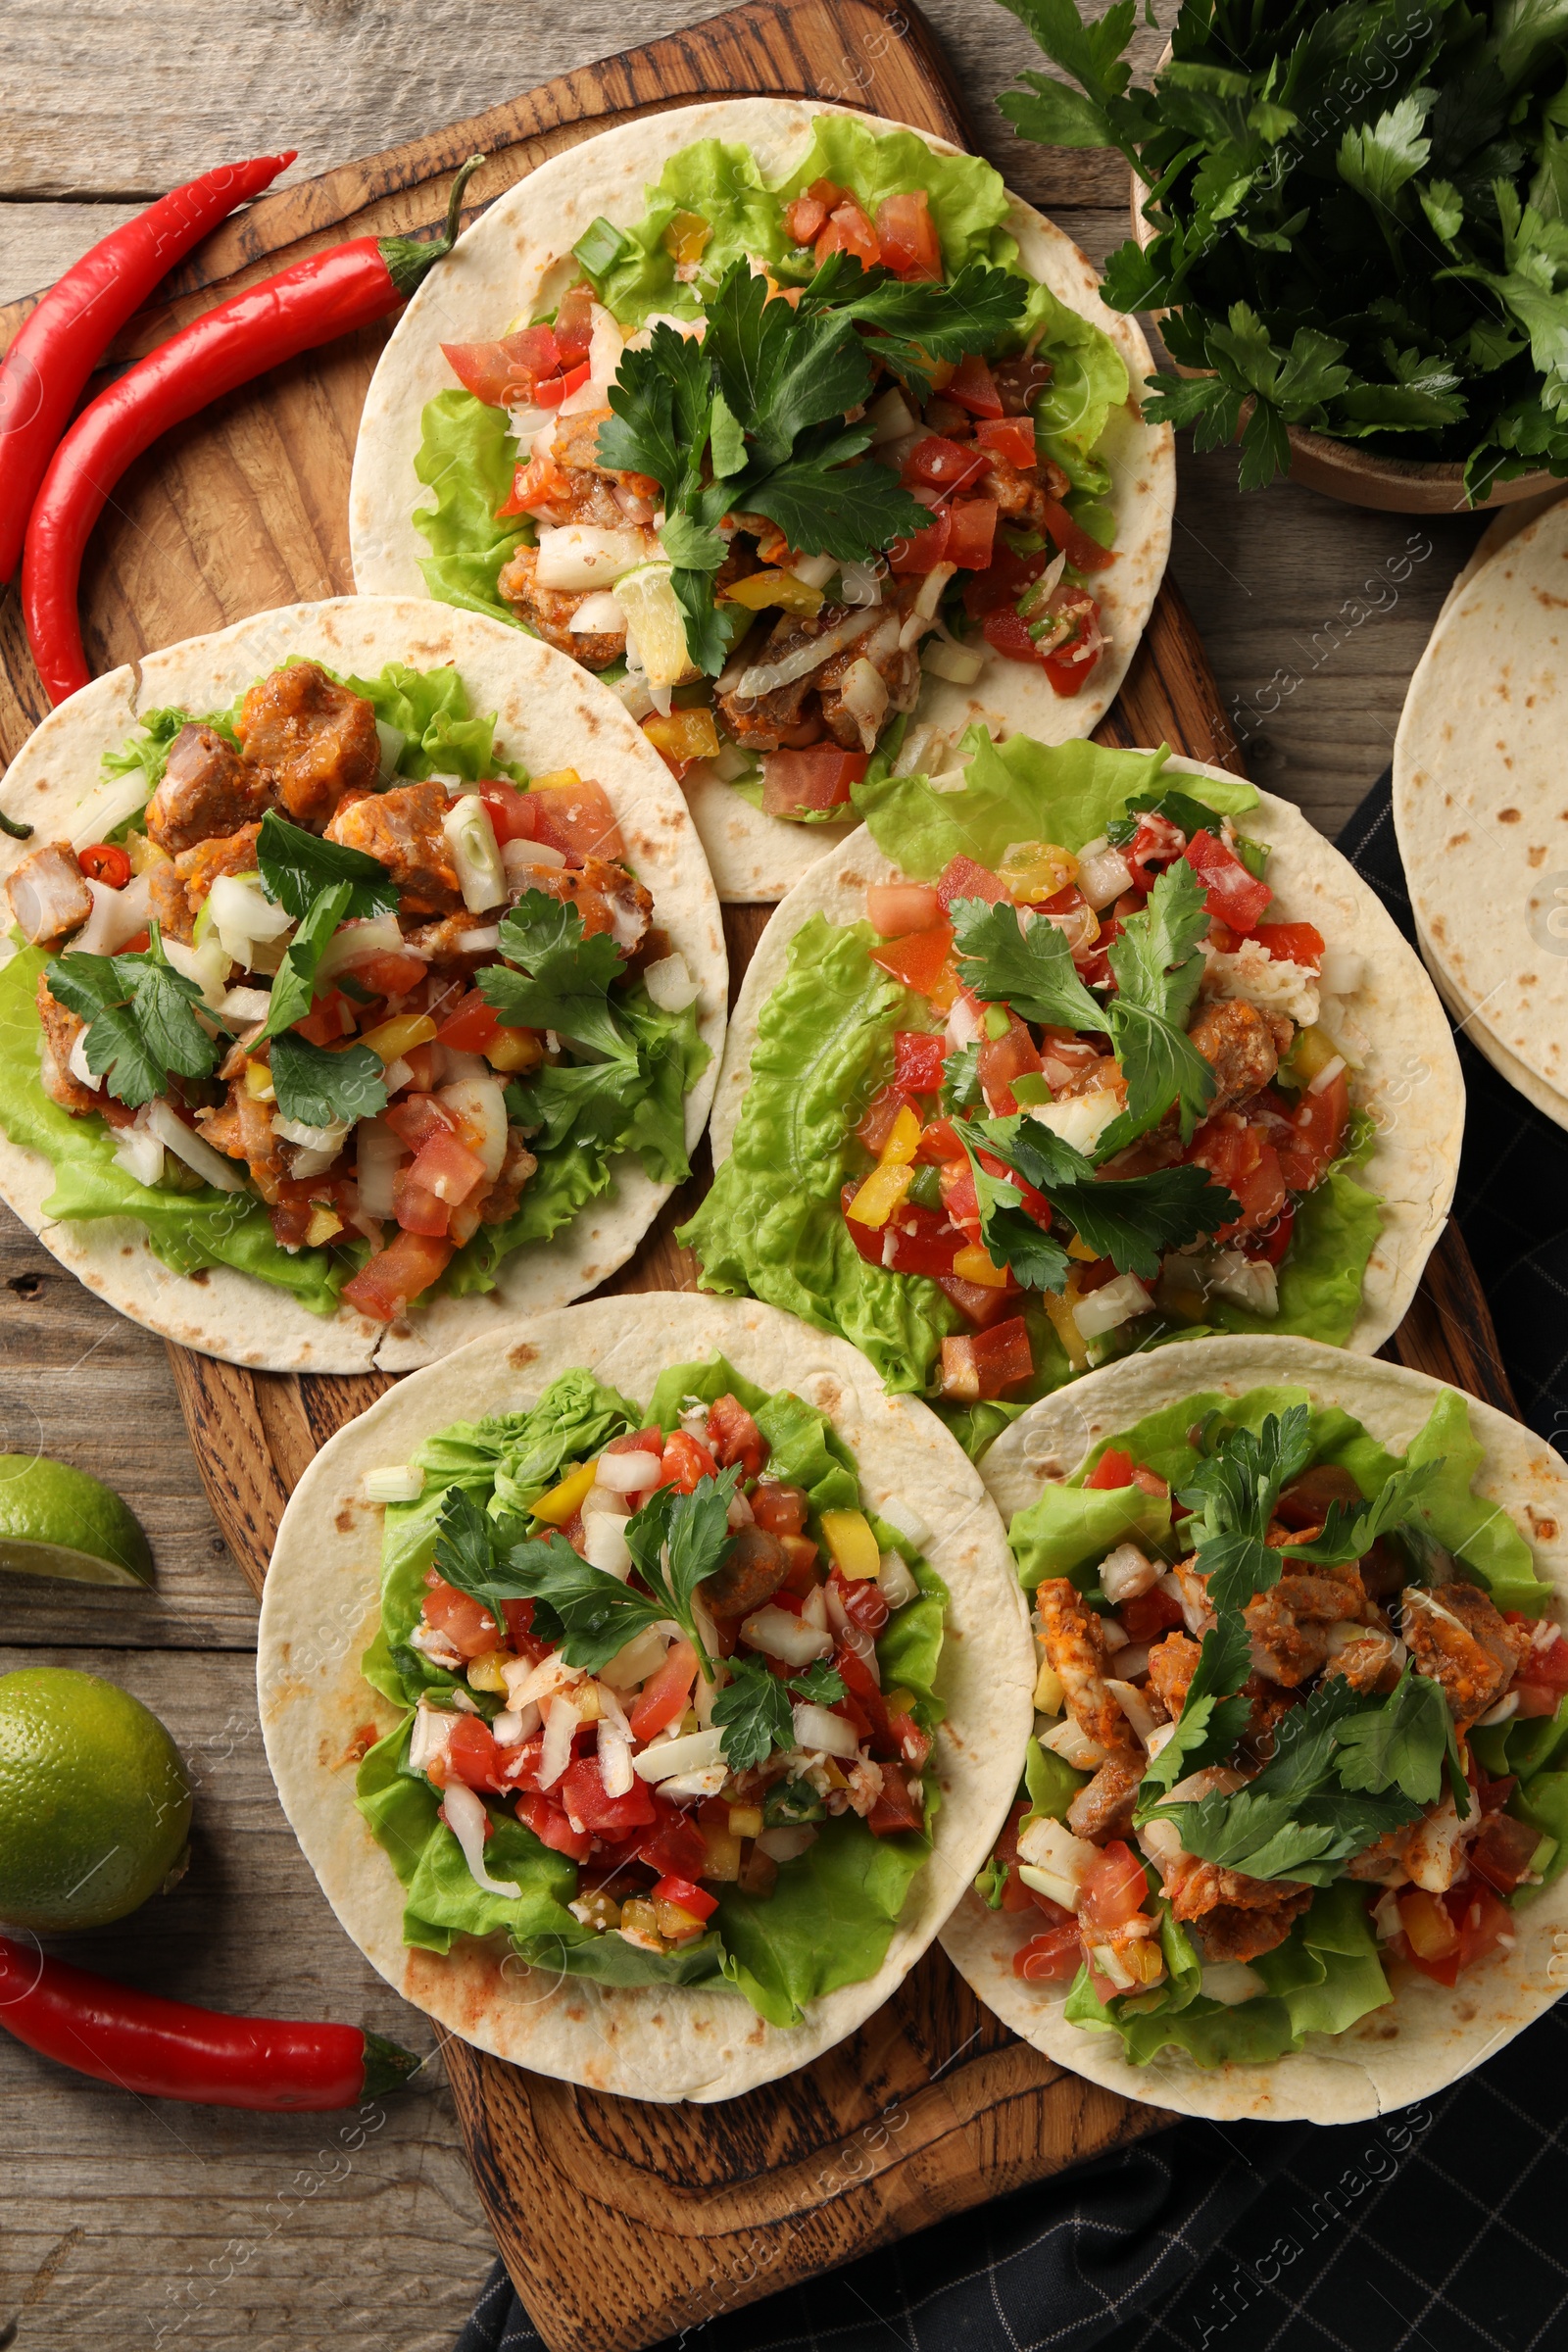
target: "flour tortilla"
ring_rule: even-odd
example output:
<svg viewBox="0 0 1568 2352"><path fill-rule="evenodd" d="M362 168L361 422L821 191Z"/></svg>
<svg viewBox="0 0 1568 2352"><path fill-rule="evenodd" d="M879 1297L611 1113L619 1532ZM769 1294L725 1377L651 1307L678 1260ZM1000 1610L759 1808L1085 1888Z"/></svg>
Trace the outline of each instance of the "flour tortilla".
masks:
<svg viewBox="0 0 1568 2352"><path fill-rule="evenodd" d="M1428 939L1417 923L1417 943L1432 979L1456 1027L1504 1080L1546 1117L1568 1130L1568 1099L1549 1088L1503 1047L1476 1013L1467 1009L1452 988Z"/></svg>
<svg viewBox="0 0 1568 2352"><path fill-rule="evenodd" d="M1537 1102L1555 1098L1549 1116L1568 1125L1568 793L1562 781L1561 741L1568 701L1568 506L1557 499L1495 549L1455 588L1412 679L1395 746L1393 814L1422 946L1458 1018L1488 1056Z"/></svg>
<svg viewBox="0 0 1568 2352"><path fill-rule="evenodd" d="M414 472L424 404L456 381L439 348L442 342L492 339L539 307L544 279L599 215L624 227L644 217L647 189L675 152L708 136L750 146L768 179L783 179L808 143L814 119L857 111L787 99L749 98L677 108L619 126L559 154L492 205L410 302L379 360L362 416L351 486L351 531L355 580L362 592L424 595L419 561L430 551L412 523L413 510L429 503ZM1153 364L1139 324L1103 306L1095 268L1060 229L1014 196L1005 228L1017 240L1021 268L1109 336L1126 364L1131 391L1127 408L1111 420L1102 447L1114 476L1117 561L1094 580L1110 648L1078 698L1058 698L1043 671L993 656L974 690L929 679L919 714L955 736L975 720L1051 742L1088 735L1112 703L1147 621L1165 567L1175 493L1174 440L1169 427L1143 424L1135 400ZM698 764L683 783L722 900L748 902L779 900L820 855L844 838L844 828L768 818ZM915 132L938 155L962 152L931 133ZM910 128L859 115L876 131Z"/></svg>
<svg viewBox="0 0 1568 2352"><path fill-rule="evenodd" d="M31 843L0 838L0 881L39 843L72 836L102 786L101 756L122 746L141 713L172 704L199 712L220 709L294 654L318 660L340 673L372 676L393 660L423 670L456 663L475 713L497 711L497 754L539 775L570 766L602 783L621 825L630 864L654 895L657 918L700 984L699 1029L713 1057L686 1099L686 1147L694 1149L708 1117L725 1027L727 961L717 899L684 803L662 762L614 698L564 656L492 620L412 598L374 597L291 606L168 649L93 681L54 711L23 747L0 784L0 807L35 826ZM126 1218L52 1222L43 1208L56 1180L50 1161L0 1134L0 1194L64 1265L122 1312L172 1342L252 1367L344 1373L423 1365L518 1314L561 1305L601 1283L629 1258L672 1188L653 1182L634 1158L622 1158L613 1184L547 1244L527 1246L503 1263L496 1292L466 1298L439 1297L405 1325L381 1326L344 1306L330 1319L313 1314L285 1292L226 1266L181 1277L158 1260L139 1222Z"/></svg>
<svg viewBox="0 0 1568 2352"><path fill-rule="evenodd" d="M1258 805L1239 819L1250 834L1272 845L1268 878L1276 895L1270 919L1314 922L1330 950L1344 949L1364 957L1362 985L1344 999L1325 999L1321 1023L1352 1059L1355 1096L1378 1119L1378 1140L1356 1179L1384 1199L1384 1226L1367 1267L1358 1318L1347 1345L1372 1354L1401 1322L1451 1203L1463 1124L1463 1089L1449 1027L1424 971L1380 903L1344 858L1308 824L1293 805L1259 790ZM841 925L863 919L865 886L891 878L897 870L864 829L822 861L792 891L770 921L748 967L732 1017L710 1128L714 1167L729 1155L746 1092L762 1005L785 975L792 937L816 912ZM1236 781L1227 771L1174 758L1163 772Z"/></svg>
<svg viewBox="0 0 1568 2352"><path fill-rule="evenodd" d="M924 1951L984 1859L1009 1809L1032 1721L1033 1644L1001 1522L974 1468L924 1405L886 1396L860 1353L768 1306L680 1294L606 1298L516 1323L400 1385L333 1439L307 1470L284 1515L267 1579L259 1634L258 1688L266 1750L285 1812L341 1924L372 1964L403 1996L470 2043L536 2071L615 2094L654 2100L727 2098L801 2066L847 2036L889 1997ZM930 1764L942 1791L931 1857L915 1879L881 1970L811 2004L796 2029L768 2026L739 1993L702 1988L619 1988L524 1968L509 1950L466 1938L445 1958L403 1944L403 1889L356 1806L350 1751L393 1728L399 1713L360 1676L359 1659L378 1626L382 1512L364 1498L366 1472L409 1457L420 1442L454 1420L519 1410L567 1368L582 1366L643 1404L666 1367L717 1353L763 1390L790 1389L827 1414L856 1456L863 1495L874 1510L893 1498L918 1511L933 1532L924 1551L952 1595L937 1687L948 1708Z"/></svg>
<svg viewBox="0 0 1568 2352"><path fill-rule="evenodd" d="M1018 1927L968 1893L943 1933L943 1947L977 1994L1006 2025L1054 2061L1126 2096L1215 2121L1354 2123L1433 2096L1507 2042L1552 2005L1561 1987L1550 1972L1568 1923L1568 1878L1515 1913L1516 1945L1468 1971L1457 1993L1411 1975L1394 2004L1372 2012L1341 2035L1310 2034L1301 2050L1269 2063L1201 2069L1170 2048L1145 2068L1128 2064L1117 2037L1066 2024L1060 2013L1066 1987L1024 1984L1011 1973ZM1045 1480L1072 1474L1091 1446L1184 1396L1215 1391L1235 1396L1266 1383L1304 1387L1317 1406L1341 1405L1392 1450L1401 1452L1425 1423L1444 1386L1423 1374L1293 1338L1239 1337L1183 1343L1107 1366L1034 1405L999 1439L986 1458L983 1475L1006 1522L1038 1496ZM1476 1490L1495 1499L1532 1546L1539 1575L1555 1589L1554 1616L1568 1625L1568 1464L1526 1427L1471 1396L1467 1401L1472 1430L1486 1451Z"/></svg>

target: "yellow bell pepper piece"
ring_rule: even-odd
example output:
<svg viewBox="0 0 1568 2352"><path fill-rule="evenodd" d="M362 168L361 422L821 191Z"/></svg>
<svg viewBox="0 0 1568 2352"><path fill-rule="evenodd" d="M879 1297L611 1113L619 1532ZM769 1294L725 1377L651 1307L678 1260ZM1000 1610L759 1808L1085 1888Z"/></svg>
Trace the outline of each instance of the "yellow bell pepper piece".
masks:
<svg viewBox="0 0 1568 2352"><path fill-rule="evenodd" d="M720 747L713 711L709 706L699 706L674 710L666 716L654 715L643 722L643 730L658 751L668 760L684 761L717 758Z"/></svg>
<svg viewBox="0 0 1568 2352"><path fill-rule="evenodd" d="M258 1059L248 1059L244 1067L244 1083L247 1096L257 1102L275 1102L275 1092L268 1063Z"/></svg>
<svg viewBox="0 0 1568 2352"><path fill-rule="evenodd" d="M307 1246L320 1246L343 1230L343 1220L330 1205L323 1203L312 1203L312 1211L305 1238Z"/></svg>
<svg viewBox="0 0 1568 2352"><path fill-rule="evenodd" d="M508 1073L528 1071L542 1062L544 1050L540 1038L533 1031L502 1027L484 1051L484 1057L494 1069Z"/></svg>
<svg viewBox="0 0 1568 2352"><path fill-rule="evenodd" d="M1338 1057L1340 1051L1322 1028L1315 1025L1299 1030L1288 1057L1288 1077L1307 1086L1330 1061Z"/></svg>
<svg viewBox="0 0 1568 2352"><path fill-rule="evenodd" d="M858 1191L847 1211L850 1217L871 1229L881 1228L900 1204L913 1180L914 1171L911 1163L883 1161L874 1169Z"/></svg>
<svg viewBox="0 0 1568 2352"><path fill-rule="evenodd" d="M1033 1704L1036 1711L1050 1715L1058 1715L1063 1712L1065 1703L1064 1687L1057 1673L1047 1660L1041 1661L1033 1695Z"/></svg>
<svg viewBox="0 0 1568 2352"><path fill-rule="evenodd" d="M1032 904L1047 900L1078 881L1078 860L1072 853L1054 843L1036 840L1010 844L998 870L998 877L1016 903Z"/></svg>
<svg viewBox="0 0 1568 2352"><path fill-rule="evenodd" d="M914 1694L901 1686L884 1692L883 1697L884 1708L890 1717L900 1713L911 1713L915 1703Z"/></svg>
<svg viewBox="0 0 1568 2352"><path fill-rule="evenodd" d="M728 1826L731 1836L738 1839L757 1837L762 1834L764 1819L760 1806L731 1804L728 1809Z"/></svg>
<svg viewBox="0 0 1568 2352"><path fill-rule="evenodd" d="M875 1536L865 1515L858 1510L829 1510L822 1512L820 1520L822 1536L832 1559L846 1579L862 1581L876 1577L880 1567L880 1552Z"/></svg>
<svg viewBox="0 0 1568 2352"><path fill-rule="evenodd" d="M920 1120L906 1103L901 1108L879 1153L878 1166L911 1164L918 1147L921 1131Z"/></svg>
<svg viewBox="0 0 1568 2352"><path fill-rule="evenodd" d="M967 1245L956 1253L953 1270L956 1276L988 1288L1005 1289L1008 1277L1005 1268L997 1266L990 1258L985 1250L977 1245Z"/></svg>
<svg viewBox="0 0 1568 2352"><path fill-rule="evenodd" d="M1067 1356L1070 1368L1075 1372L1085 1370L1088 1364L1087 1350L1068 1300L1060 1295L1046 1290L1042 1295L1042 1302Z"/></svg>
<svg viewBox="0 0 1568 2352"><path fill-rule="evenodd" d="M662 242L665 250L677 267L696 265L712 235L711 226L705 219L691 212L682 210L674 214L662 234Z"/></svg>
<svg viewBox="0 0 1568 2352"><path fill-rule="evenodd" d="M387 1020L362 1035L358 1042L375 1052L385 1064L389 1064L412 1050L434 1040L436 1035L436 1022L427 1014L406 1014Z"/></svg>
<svg viewBox="0 0 1568 2352"><path fill-rule="evenodd" d="M504 1648L498 1647L470 1659L466 1672L466 1680L471 1688L490 1692L503 1693L507 1689L503 1668L513 1662L512 1653Z"/></svg>
<svg viewBox="0 0 1568 2352"><path fill-rule="evenodd" d="M532 1515L553 1525L564 1526L575 1514L593 1485L597 1466L591 1461L567 1471L558 1485L532 1504Z"/></svg>
<svg viewBox="0 0 1568 2352"><path fill-rule="evenodd" d="M581 781L579 772L569 767L559 771L553 771L533 777L529 781L528 789L577 788Z"/></svg>
<svg viewBox="0 0 1568 2352"><path fill-rule="evenodd" d="M766 569L732 582L723 592L723 601L732 602L754 612L776 607L787 612L808 617L817 614L824 602L823 592L784 570Z"/></svg>
<svg viewBox="0 0 1568 2352"><path fill-rule="evenodd" d="M1070 1258L1083 1262L1098 1262L1100 1253L1084 1242L1081 1237L1074 1235L1067 1244L1067 1253Z"/></svg>

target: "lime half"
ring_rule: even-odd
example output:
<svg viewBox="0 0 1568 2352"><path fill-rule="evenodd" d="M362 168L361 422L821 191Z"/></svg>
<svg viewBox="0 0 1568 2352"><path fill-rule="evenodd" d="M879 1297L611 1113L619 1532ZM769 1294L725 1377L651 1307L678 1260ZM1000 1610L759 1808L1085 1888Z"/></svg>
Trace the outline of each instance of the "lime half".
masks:
<svg viewBox="0 0 1568 2352"><path fill-rule="evenodd" d="M623 612L628 632L652 687L669 687L695 674L687 650L684 617L673 588L670 562L656 560L635 566L615 580L613 593Z"/></svg>
<svg viewBox="0 0 1568 2352"><path fill-rule="evenodd" d="M151 1548L140 1524L118 1494L89 1475L67 1464L41 1456L0 1455L0 1571L106 1585L150 1585L155 1577Z"/></svg>
<svg viewBox="0 0 1568 2352"><path fill-rule="evenodd" d="M191 1788L176 1746L162 1723L135 1697L97 1677L70 1669L31 1668L0 1677L0 1921L45 1932L102 1926L125 1916L177 1877L186 1851L191 1810Z"/></svg>

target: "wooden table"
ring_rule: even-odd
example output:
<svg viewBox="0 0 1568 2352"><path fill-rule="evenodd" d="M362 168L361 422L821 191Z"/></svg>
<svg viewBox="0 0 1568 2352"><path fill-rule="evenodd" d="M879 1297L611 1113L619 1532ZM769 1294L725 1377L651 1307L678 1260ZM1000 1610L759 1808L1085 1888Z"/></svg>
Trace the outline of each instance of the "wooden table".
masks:
<svg viewBox="0 0 1568 2352"><path fill-rule="evenodd" d="M0 2035L8 2197L0 2240L0 2341L29 2352L244 2345L301 2352L447 2352L493 2256L437 2068L412 2094L365 2118L265 2118L143 2105L62 2075ZM6 1581L0 1667L52 1662L102 1670L157 1708L198 1780L193 1867L178 1892L72 1951L140 1984L235 2009L356 2017L425 2051L431 2034L373 1976L336 1926L278 1811L261 1749L252 1681L256 1607L212 1522L186 1444L163 1347L82 1291L0 1207L0 1449L74 1460L122 1491L153 1538L160 1577L153 1593L76 1596L68 1586ZM707 0L621 0L614 9L560 0L422 0L417 10L370 0L166 0L155 14L121 0L0 0L0 302L36 288L153 195L239 150L297 143L296 177L484 108L553 74L713 13ZM1251 772L1333 833L1387 760L1407 678L1478 525L1461 517L1429 524L1339 507L1287 485L1242 500L1230 459L1182 452L1172 566L1202 630ZM1099 259L1125 233L1125 175L1117 158L1045 153L1017 143L992 100L1034 50L1012 17L972 0L924 0L961 71L982 144L1023 193L1052 213ZM1163 36L1141 33L1147 66Z"/></svg>

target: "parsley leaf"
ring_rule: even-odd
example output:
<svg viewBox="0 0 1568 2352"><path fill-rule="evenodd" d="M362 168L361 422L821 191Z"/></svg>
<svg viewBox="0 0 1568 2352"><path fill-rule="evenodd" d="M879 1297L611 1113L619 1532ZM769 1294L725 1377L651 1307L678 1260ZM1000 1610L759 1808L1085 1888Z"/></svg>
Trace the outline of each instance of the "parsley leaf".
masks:
<svg viewBox="0 0 1568 2352"><path fill-rule="evenodd" d="M1161 1808L1161 1817L1180 1820L1182 1843L1187 1853L1260 1880L1291 1880L1323 1886L1342 1874L1339 1866L1390 1832L1418 1817L1420 1809L1397 1798L1348 1795L1328 1790L1292 1796L1262 1789L1258 1781L1229 1796L1213 1794L1193 1803Z"/></svg>
<svg viewBox="0 0 1568 2352"><path fill-rule="evenodd" d="M953 1122L968 1157L979 1206L982 1240L992 1263L1007 1265L1025 1286L1058 1293L1065 1287L1070 1261L1061 1244L1047 1233L1023 1207L1023 1194L1004 1175L998 1177L984 1166L981 1154L1003 1157L994 1152L987 1128L961 1118Z"/></svg>
<svg viewBox="0 0 1568 2352"><path fill-rule="evenodd" d="M955 932L955 956L966 986L984 1003L1008 1004L1025 1020L1078 1031L1104 1032L1108 1011L1087 989L1074 966L1067 939L1055 925L1039 916L1026 927L1016 906L1004 902L994 906L976 899L957 899L949 909Z"/></svg>
<svg viewBox="0 0 1568 2352"><path fill-rule="evenodd" d="M1282 1488L1310 1461L1313 1449L1308 1407L1297 1403L1280 1416L1268 1414L1257 1432L1243 1428L1226 1431L1217 1447L1190 1475L1177 1496L1195 1515L1188 1525L1197 1542L1197 1572L1207 1577L1209 1601L1217 1609L1237 1609L1278 1581L1284 1567L1284 1553L1264 1542Z"/></svg>
<svg viewBox="0 0 1568 2352"><path fill-rule="evenodd" d="M1251 1671L1250 1640L1241 1613L1225 1609L1203 1638L1200 1654L1173 1733L1149 1764L1139 1788L1137 1821L1144 1823L1170 1789L1194 1771L1225 1760L1249 1726L1251 1701L1238 1694Z"/></svg>
<svg viewBox="0 0 1568 2352"><path fill-rule="evenodd" d="M360 1044L337 1050L322 1049L290 1031L273 1037L270 1056L271 1077L278 1109L284 1117L312 1127L326 1128L377 1114L387 1103L384 1064L372 1048Z"/></svg>
<svg viewBox="0 0 1568 2352"><path fill-rule="evenodd" d="M640 1573L662 1604L659 1613L675 1619L697 1651L705 1680L717 1678L695 1619L692 1602L698 1585L721 1566L733 1544L727 1525L728 1510L741 1474L738 1464L713 1477L703 1476L692 1494L680 1494L674 1487L662 1488L625 1523L625 1540Z"/></svg>
<svg viewBox="0 0 1568 2352"><path fill-rule="evenodd" d="M723 1727L721 1752L732 1771L743 1771L763 1762L773 1749L793 1747L793 1723L789 1697L783 1681L773 1675L760 1660L738 1658L730 1662L730 1679L712 1701L712 1722Z"/></svg>
<svg viewBox="0 0 1568 2352"><path fill-rule="evenodd" d="M983 1107L983 1098L978 1076L979 1045L977 1041L950 1053L944 1059L941 1089L941 1109L946 1116L967 1111L978 1106Z"/></svg>
<svg viewBox="0 0 1568 2352"><path fill-rule="evenodd" d="M355 886L346 881L328 887L316 897L297 929L272 984L265 1036L276 1037L310 1014L314 1003L316 974L329 941L348 909Z"/></svg>
<svg viewBox="0 0 1568 2352"><path fill-rule="evenodd" d="M789 1687L808 1702L831 1706L846 1696L846 1688L841 1674L823 1658L812 1662L799 1674L791 1677Z"/></svg>
<svg viewBox="0 0 1568 2352"><path fill-rule="evenodd" d="M1237 1212L1230 1193L1197 1166L1183 1165L1129 1178L1101 1179L1089 1159L1046 1125L1024 1113L1004 1119L955 1123L974 1170L987 1247L996 1261L1010 1263L1021 1281L1058 1291L1066 1280L1067 1257L1022 1209L1019 1196L978 1166L974 1154L982 1150L996 1155L1042 1195L1097 1255L1109 1256L1118 1270L1151 1279L1158 1272L1162 1251L1210 1234ZM1051 1250L1059 1269L1054 1280L1040 1282L1025 1264L1046 1265ZM993 1223L984 1223L988 1198L994 1206Z"/></svg>
<svg viewBox="0 0 1568 2352"><path fill-rule="evenodd" d="M536 1603L532 1629L544 1639L558 1639L565 1662L598 1674L627 1642L670 1614L662 1598L637 1592L580 1557L557 1529L513 1544L507 1553L507 1567L496 1579L497 1589L510 1597L531 1597Z"/></svg>
<svg viewBox="0 0 1568 2352"><path fill-rule="evenodd" d="M1338 1500L1331 1504L1321 1537L1312 1543L1291 1544L1292 1556L1316 1565L1332 1566L1362 1559L1379 1537L1415 1519L1425 1494L1442 1474L1445 1466L1441 1458L1395 1472L1371 1500L1348 1508Z"/></svg>
<svg viewBox="0 0 1568 2352"><path fill-rule="evenodd" d="M1352 1716L1340 1727L1336 1768L1341 1784L1348 1789L1379 1793L1395 1788L1419 1804L1431 1803L1441 1795L1446 1761L1458 1762L1452 1720L1440 1685L1408 1666L1382 1707ZM1468 1790L1461 1802L1461 1818L1469 1814ZM1458 1786L1465 1786L1460 1772Z"/></svg>
<svg viewBox="0 0 1568 2352"><path fill-rule="evenodd" d="M613 1060L635 1060L636 1050L611 1007L608 991L623 972L622 956L608 933L586 937L579 909L530 888L500 925L500 954L520 970L494 963L477 974L476 985L507 1026L551 1030Z"/></svg>
<svg viewBox="0 0 1568 2352"><path fill-rule="evenodd" d="M345 845L327 841L289 822L274 808L264 814L257 844L258 868L267 895L299 921L306 920L318 894L340 884L348 884L350 895L338 919L363 918L397 910L399 892L387 871L376 858Z"/></svg>
<svg viewBox="0 0 1568 2352"><path fill-rule="evenodd" d="M499 1619L502 1600L526 1596L506 1569L498 1565L497 1551L512 1539L522 1537L524 1524L516 1519L496 1522L465 1488L453 1485L443 1498L437 1522L433 1563L445 1581L491 1610Z"/></svg>
<svg viewBox="0 0 1568 2352"><path fill-rule="evenodd" d="M1182 1139L1188 1140L1215 1092L1215 1072L1185 1032L1204 966L1199 943L1206 934L1210 920L1201 884L1191 866L1179 860L1157 878L1144 912L1127 918L1107 954L1117 992L1109 1004L1111 1036L1127 1084L1127 1107L1101 1139L1100 1155L1107 1159L1156 1123L1173 1104L1179 1105Z"/></svg>
<svg viewBox="0 0 1568 2352"><path fill-rule="evenodd" d="M84 1054L90 1072L105 1078L110 1094L131 1107L167 1095L172 1076L202 1077L216 1068L220 1049L195 1016L193 1006L202 1000L201 988L169 965L155 922L147 951L109 957L74 951L50 960L43 975L52 996L85 1022Z"/></svg>

